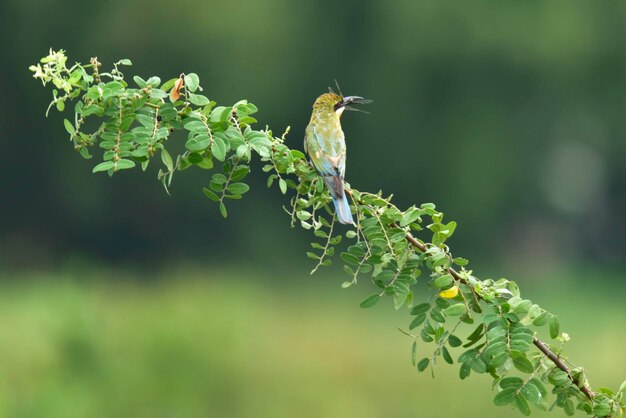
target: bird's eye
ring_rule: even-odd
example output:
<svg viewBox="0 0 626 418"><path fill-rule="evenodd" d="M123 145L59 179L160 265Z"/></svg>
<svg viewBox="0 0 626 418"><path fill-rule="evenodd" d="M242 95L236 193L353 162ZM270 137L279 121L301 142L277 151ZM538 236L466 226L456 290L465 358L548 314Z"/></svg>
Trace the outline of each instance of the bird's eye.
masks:
<svg viewBox="0 0 626 418"><path fill-rule="evenodd" d="M343 100L338 102L334 105L334 109L335 111L339 109L344 106L343 101Z"/></svg>

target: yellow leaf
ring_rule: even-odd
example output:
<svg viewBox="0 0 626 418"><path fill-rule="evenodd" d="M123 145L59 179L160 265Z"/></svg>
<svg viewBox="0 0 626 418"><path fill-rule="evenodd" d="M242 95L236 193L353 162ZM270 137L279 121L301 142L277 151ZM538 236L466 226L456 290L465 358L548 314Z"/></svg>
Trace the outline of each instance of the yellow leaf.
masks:
<svg viewBox="0 0 626 418"><path fill-rule="evenodd" d="M446 299L450 299L456 297L459 291L459 287L455 285L449 289L439 292L439 296Z"/></svg>

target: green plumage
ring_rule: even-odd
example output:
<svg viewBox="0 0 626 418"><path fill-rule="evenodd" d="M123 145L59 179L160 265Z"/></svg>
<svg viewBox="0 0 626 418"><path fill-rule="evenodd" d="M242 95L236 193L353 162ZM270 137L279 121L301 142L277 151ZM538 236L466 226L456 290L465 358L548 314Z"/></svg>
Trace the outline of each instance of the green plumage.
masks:
<svg viewBox="0 0 626 418"><path fill-rule="evenodd" d="M313 106L313 112L305 133L304 148L315 168L322 178L332 197L334 202L338 219L341 223L348 224L354 223L344 188L344 180L346 165L346 150L345 137L340 125L340 117L344 109L344 98L336 94L326 93L317 98Z"/></svg>

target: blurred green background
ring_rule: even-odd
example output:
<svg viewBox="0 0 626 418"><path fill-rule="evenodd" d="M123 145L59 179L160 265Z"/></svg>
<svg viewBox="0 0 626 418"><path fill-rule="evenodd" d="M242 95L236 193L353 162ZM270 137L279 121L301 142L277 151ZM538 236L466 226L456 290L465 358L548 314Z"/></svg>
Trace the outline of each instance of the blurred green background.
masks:
<svg viewBox="0 0 626 418"><path fill-rule="evenodd" d="M351 113L342 118L349 148L348 181L357 189L394 193L400 205L432 201L460 226L450 243L455 254L469 258L478 276L517 279L526 295L560 316L563 328L574 337L569 349L574 360L588 367L593 385L617 387L626 375L623 301L626 237L626 3L618 1L398 1L394 2L247 0L237 2L85 1L4 0L0 5L1 76L0 123L2 129L0 221L0 417L317 417L506 416L510 411L491 406L490 380L458 381L456 367L440 366L435 380L410 368L408 339L394 328L407 324L407 312L394 312L390 302L362 312L357 303L371 286L363 279L358 288L340 292L343 273L335 267L309 279L308 234L289 228L278 191L266 191L260 166L252 173L253 188L244 201L231 204L226 223L200 190L209 181L204 171L182 173L174 180L171 197L166 196L153 171L124 173L111 179L91 174L92 161L81 160L68 143L58 112L43 118L51 93L33 80L26 68L53 47L66 49L71 60L84 61L95 55L105 64L128 57L135 65L126 73L171 78L183 72L198 72L208 97L226 105L245 97L260 107L259 120L278 132L291 125L288 145L299 149L313 100L337 79L344 93L371 97L370 115Z"/></svg>

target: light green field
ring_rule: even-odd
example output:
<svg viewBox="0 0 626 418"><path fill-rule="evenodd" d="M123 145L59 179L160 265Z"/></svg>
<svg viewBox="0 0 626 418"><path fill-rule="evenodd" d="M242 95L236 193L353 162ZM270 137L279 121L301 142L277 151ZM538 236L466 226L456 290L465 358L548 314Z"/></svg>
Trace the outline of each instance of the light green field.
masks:
<svg viewBox="0 0 626 418"><path fill-rule="evenodd" d="M254 278L252 273L206 272L189 268L161 274L155 282L141 283L132 275L89 272L5 277L0 284L0 417L20 418L51 417L133 417L309 417L313 418L378 417L492 417L521 416L517 411L492 406L491 378L473 375L467 381L459 381L457 366L439 365L434 381L428 373L420 374L411 367L409 355L411 340L396 330L397 325L406 328L408 312L395 312L389 300L369 310L358 309L358 302L370 286L364 283L358 290L339 290L341 279L327 274L312 279L303 274L272 281L267 278ZM592 385L617 387L626 376L626 364L624 327L626 312L621 302L625 288L619 277L581 275L564 289L558 280L535 281L525 294L560 316L562 328L573 336L568 350L571 358L588 369ZM533 413L533 416L565 416L561 411L550 414ZM421 354L427 355L432 346L421 343ZM280 289L276 283L288 283Z"/></svg>

